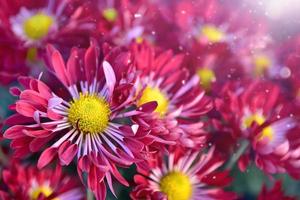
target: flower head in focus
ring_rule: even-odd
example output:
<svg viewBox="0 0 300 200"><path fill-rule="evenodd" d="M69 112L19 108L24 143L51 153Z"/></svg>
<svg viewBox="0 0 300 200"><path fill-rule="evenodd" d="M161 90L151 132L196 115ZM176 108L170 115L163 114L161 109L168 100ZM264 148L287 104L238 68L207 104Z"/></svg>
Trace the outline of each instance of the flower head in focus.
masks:
<svg viewBox="0 0 300 200"><path fill-rule="evenodd" d="M60 53L52 46L48 46L49 67L61 84L56 83L53 90L40 80L28 77L20 77L20 82L25 89L12 88L11 92L20 98L11 108L17 112L5 121L9 125L13 125L4 133L4 137L13 140L11 146L15 151L15 156L21 157L31 152L42 151L38 163L38 168L42 168L57 157L61 165L69 165L75 156L79 175L83 181L83 173L87 173L87 182L89 187L98 199L105 199L106 192L105 179L113 193L112 182L113 178L125 185L129 185L118 171L116 166L127 167L143 158L142 151L144 147L144 140L148 134L140 125L130 122L130 117L143 113L134 109L132 92L133 88L134 74L130 73L129 53L118 48L112 49L106 45L100 50L93 39L91 45L87 50L73 49L66 64Z"/></svg>

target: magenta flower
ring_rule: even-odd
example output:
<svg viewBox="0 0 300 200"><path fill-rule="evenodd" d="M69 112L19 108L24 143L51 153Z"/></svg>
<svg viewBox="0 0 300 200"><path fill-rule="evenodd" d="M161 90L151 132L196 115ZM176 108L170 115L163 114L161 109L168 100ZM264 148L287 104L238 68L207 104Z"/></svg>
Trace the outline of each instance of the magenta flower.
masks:
<svg viewBox="0 0 300 200"><path fill-rule="evenodd" d="M131 194L131 198L135 200L141 199L158 200L173 200L177 199L184 200L213 199L227 200L236 199L236 195L233 193L224 191L221 187L228 185L231 181L227 171L217 171L217 168L222 165L223 161L217 156L213 154L214 151L212 147L207 154L199 155L199 153L185 152L184 153L177 150L169 155L165 155L161 154L148 162L150 166L148 170L139 170L139 174L134 176L135 182L137 185ZM167 160L165 162L165 156L167 156Z"/></svg>
<svg viewBox="0 0 300 200"><path fill-rule="evenodd" d="M295 132L297 121L293 114L292 109L285 103L284 99L280 97L280 89L275 85L269 82L257 81L244 84L238 84L240 82L230 83L225 86L222 93L223 101L216 100L217 107L226 123L225 127L232 133L231 137L235 138L236 142L240 139L248 141L250 143L239 160L239 165L240 169L245 170L250 161L253 159L258 167L267 173L273 174L276 173L288 173L299 178L299 164L298 160L300 155L298 154L299 145L297 141L299 137ZM254 152L254 159L252 156Z"/></svg>
<svg viewBox="0 0 300 200"><path fill-rule="evenodd" d="M38 162L38 168L43 168L57 156L61 165L69 165L75 156L76 157L79 176L84 172L88 172L88 185L98 199L105 199L106 192L105 179L113 193L112 181L113 177L123 184L129 185L117 170L117 166L126 167L142 159L143 154L141 152L144 148L144 140L149 132L144 132L142 127L137 124L127 122L131 117L143 113L134 109L133 98L132 94L134 77L130 70L129 54L118 49L110 50L105 44L99 58L100 50L92 40L90 47L84 52L78 49L74 48L66 64L58 51L52 46L48 46L48 53L50 60L50 68L62 85L56 84L52 90L39 79L20 77L20 82L26 90L20 90L12 87L11 92L20 98L11 108L17 112L7 120L7 125L14 125L4 132L5 137L12 140L11 147L15 149L15 155L20 157L31 152L43 151ZM144 111L150 110L144 105Z"/></svg>
<svg viewBox="0 0 300 200"><path fill-rule="evenodd" d="M205 143L207 135L203 128L205 124L199 119L212 109L212 102L204 95L204 91L200 89L199 81L197 75L190 78L187 75L187 71L182 67L183 55L175 55L170 51L163 52L159 54L150 46L145 43L140 44L133 44L132 49L134 56L135 67L138 69L139 76L135 85L135 89L139 93L136 99L137 105L141 105L150 102L156 102L157 106L153 115L149 115L137 118L140 123L148 123L151 128L152 134L157 136L169 143L172 141L189 148L199 148Z"/></svg>
<svg viewBox="0 0 300 200"><path fill-rule="evenodd" d="M18 48L23 48L30 47L39 48L46 44L46 42L53 42L53 43L66 45L70 42L74 45L75 40L77 44L83 43L83 39L88 42L87 38L82 36L88 36L87 33L91 32L94 26L91 16L87 14L89 9L90 9L88 1L84 2L75 0L67 1L66 0L60 1L35 1L31 0L25 1L16 1L0 0L0 9L1 13L0 18L2 22L0 26L0 30L4 33L4 38L0 38L3 40L10 43Z"/></svg>
<svg viewBox="0 0 300 200"><path fill-rule="evenodd" d="M94 11L89 1L73 0L69 1L65 0L60 1L56 0L43 1L29 0L21 1L11 0L0 0L0 61L0 76L2 85L15 80L17 76L31 74L36 74L37 69L45 53L45 48L47 43L52 43L62 51L69 52L72 46L88 46L89 42L89 38L92 34L96 25L93 16ZM2 56L2 51L5 51L5 56Z"/></svg>
<svg viewBox="0 0 300 200"><path fill-rule="evenodd" d="M25 166L15 162L14 162L7 168L3 169L2 174L2 178L0 186L0 195L1 199L6 200L16 199L21 200L44 200L49 199L58 200L83 200L85 195L83 188L78 179L69 176L63 173L60 166L58 164L55 170L50 168L39 170L33 166Z"/></svg>

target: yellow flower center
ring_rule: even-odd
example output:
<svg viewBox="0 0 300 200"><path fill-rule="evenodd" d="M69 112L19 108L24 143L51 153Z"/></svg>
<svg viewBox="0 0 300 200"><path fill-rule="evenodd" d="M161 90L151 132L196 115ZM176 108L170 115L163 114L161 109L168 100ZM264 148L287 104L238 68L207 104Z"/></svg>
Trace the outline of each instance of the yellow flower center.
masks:
<svg viewBox="0 0 300 200"><path fill-rule="evenodd" d="M29 194L30 200L37 200L38 198L41 194L46 197L49 197L53 192L53 190L48 186L37 186L39 187L32 188L29 192ZM51 199L54 200L59 200L59 198L53 198L55 199Z"/></svg>
<svg viewBox="0 0 300 200"><path fill-rule="evenodd" d="M204 25L201 30L202 35L204 35L208 40L210 42L214 43L219 42L224 38L224 34L221 30L214 26L210 25Z"/></svg>
<svg viewBox="0 0 300 200"><path fill-rule="evenodd" d="M23 25L23 27L24 31L28 38L35 40L38 40L44 37L48 34L49 31L51 26L52 26L54 21L52 17L44 14L42 13L37 13L37 14L30 17L31 18L26 19Z"/></svg>
<svg viewBox="0 0 300 200"><path fill-rule="evenodd" d="M253 122L257 123L258 125L262 125L265 121L265 120L264 116L263 116L259 114L254 114L250 115L244 118L243 123L243 127L248 128L250 127Z"/></svg>
<svg viewBox="0 0 300 200"><path fill-rule="evenodd" d="M255 74L258 75L263 75L263 74L267 68L268 69L271 65L271 61L267 56L261 55L260 56L256 56L254 59L255 69Z"/></svg>
<svg viewBox="0 0 300 200"><path fill-rule="evenodd" d="M117 19L118 15L118 11L117 13L116 9L112 8L106 8L108 9L104 9L102 12L103 17L108 21L111 22L113 22Z"/></svg>
<svg viewBox="0 0 300 200"><path fill-rule="evenodd" d="M243 122L243 127L248 128L250 127L253 122L258 123L256 124L261 125L266 121L265 117L259 114L254 114L245 118ZM263 140L261 139L268 138L270 140L274 139L273 138L274 132L271 126L268 126L264 128L260 134L258 140Z"/></svg>
<svg viewBox="0 0 300 200"><path fill-rule="evenodd" d="M33 62L37 60L38 51L37 48L33 47L29 48L28 47L27 54L27 60L31 62Z"/></svg>
<svg viewBox="0 0 300 200"><path fill-rule="evenodd" d="M259 136L258 140L262 140L266 138L267 138L271 141L273 140L274 134L273 128L270 126L268 126L264 128Z"/></svg>
<svg viewBox="0 0 300 200"><path fill-rule="evenodd" d="M160 114L160 116L164 116L168 109L169 103L168 99L165 94L161 92L159 88L156 87L154 88L147 86L149 87L146 87L142 94L141 98L139 99L138 104L139 106L145 103L151 102L152 101L156 101L158 105L157 106L155 110L156 113Z"/></svg>
<svg viewBox="0 0 300 200"><path fill-rule="evenodd" d="M202 68L197 71L197 74L200 79L200 83L202 87L206 90L209 90L211 88L211 84L216 80L216 77L214 71L210 69L206 68Z"/></svg>
<svg viewBox="0 0 300 200"><path fill-rule="evenodd" d="M102 98L96 95L86 95L80 94L80 98L73 101L69 109L68 117L69 121L73 126L73 127L78 128L81 132L86 133L100 133L104 131L108 125L109 121L110 114L111 112L108 103Z"/></svg>
<svg viewBox="0 0 300 200"><path fill-rule="evenodd" d="M166 175L160 180L160 190L167 196L168 200L188 200L191 198L192 194L192 185L189 179L185 174L178 172L171 172Z"/></svg>
<svg viewBox="0 0 300 200"><path fill-rule="evenodd" d="M139 36L135 38L136 43L141 44L144 40L142 36Z"/></svg>

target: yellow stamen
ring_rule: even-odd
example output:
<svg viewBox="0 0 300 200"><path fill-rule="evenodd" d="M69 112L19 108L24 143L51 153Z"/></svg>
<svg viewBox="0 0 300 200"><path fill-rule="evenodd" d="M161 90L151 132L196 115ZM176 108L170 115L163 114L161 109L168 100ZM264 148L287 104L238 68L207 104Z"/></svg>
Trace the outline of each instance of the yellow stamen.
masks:
<svg viewBox="0 0 300 200"><path fill-rule="evenodd" d="M138 36L135 40L136 40L136 43L141 44L144 40L142 36Z"/></svg>
<svg viewBox="0 0 300 200"><path fill-rule="evenodd" d="M34 15L24 21L23 27L24 31L28 38L35 40L37 40L41 39L47 35L49 31L51 26L52 26L54 21L52 17L44 14L43 13L39 13L35 15Z"/></svg>
<svg viewBox="0 0 300 200"><path fill-rule="evenodd" d="M271 65L271 61L267 56L261 55L260 56L256 56L254 59L255 69L255 75L263 75L263 74Z"/></svg>
<svg viewBox="0 0 300 200"><path fill-rule="evenodd" d="M271 126L268 126L264 128L259 136L258 140L262 140L266 138L268 138L270 141L273 140L274 134L274 132Z"/></svg>
<svg viewBox="0 0 300 200"><path fill-rule="evenodd" d="M214 71L210 69L206 68L202 68L197 71L197 74L200 79L200 83L202 87L206 90L209 90L211 88L211 84L216 80L216 77Z"/></svg>
<svg viewBox="0 0 300 200"><path fill-rule="evenodd" d="M224 38L224 34L221 30L214 26L210 25L204 25L201 30L202 35L204 35L208 40L210 42L214 43L219 42Z"/></svg>
<svg viewBox="0 0 300 200"><path fill-rule="evenodd" d="M72 102L71 105L69 109L68 118L69 122L73 125L73 127L77 128L84 133L100 133L104 131L107 127L109 122L110 113L111 113L108 103L102 98L96 95L86 95L80 94L80 97Z"/></svg>
<svg viewBox="0 0 300 200"><path fill-rule="evenodd" d="M262 125L265 121L265 120L264 116L263 116L259 114L253 114L249 116L245 117L247 118L244 118L243 122L243 126L246 128L249 128L253 122L257 123L258 125Z"/></svg>
<svg viewBox="0 0 300 200"><path fill-rule="evenodd" d="M32 47L28 49L27 52L27 60L31 62L33 62L37 60L37 56L38 52L37 53L37 48L33 47Z"/></svg>
<svg viewBox="0 0 300 200"><path fill-rule="evenodd" d="M250 127L253 122L257 123L258 125L262 125L266 121L265 117L259 114L254 114L245 118L243 122L243 127L248 128ZM260 134L258 140L263 140L261 139L268 138L270 140L272 140L274 135L274 132L271 126L268 126L264 128Z"/></svg>
<svg viewBox="0 0 300 200"><path fill-rule="evenodd" d="M102 12L103 17L108 21L110 22L114 22L117 18L118 17L118 13L116 9L112 8L106 8L108 9L104 9Z"/></svg>
<svg viewBox="0 0 300 200"><path fill-rule="evenodd" d="M188 200L191 198L192 194L192 185L188 176L180 172L171 172L166 175L160 180L160 190L167 196L168 200Z"/></svg>
<svg viewBox="0 0 300 200"><path fill-rule="evenodd" d="M139 106L145 103L151 102L152 101L156 101L158 105L154 111L161 115L159 116L164 116L165 114L168 110L169 103L168 99L165 94L161 92L159 88L153 88L148 86L148 87L145 88L140 99L139 98L138 104Z"/></svg>
<svg viewBox="0 0 300 200"><path fill-rule="evenodd" d="M49 197L53 192L53 190L48 186L43 185L45 186L40 186L33 188L31 188L30 192L29 190L29 194L30 200L37 200L40 195L43 195L45 197ZM51 199L54 200L60 200L57 198L53 198L55 199Z"/></svg>

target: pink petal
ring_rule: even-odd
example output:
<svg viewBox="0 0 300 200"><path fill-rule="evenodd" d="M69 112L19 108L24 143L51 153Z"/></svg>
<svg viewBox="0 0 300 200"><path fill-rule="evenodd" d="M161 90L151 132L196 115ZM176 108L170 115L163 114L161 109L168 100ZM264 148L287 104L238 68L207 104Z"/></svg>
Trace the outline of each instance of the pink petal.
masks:
<svg viewBox="0 0 300 200"><path fill-rule="evenodd" d="M58 114L51 109L48 109L47 111L47 115L49 118L50 119L55 121L56 120L60 120L64 117L62 116L59 114Z"/></svg>
<svg viewBox="0 0 300 200"><path fill-rule="evenodd" d="M286 141L275 148L274 153L281 156L286 155L284 154L288 153L289 149L289 143L286 139Z"/></svg>
<svg viewBox="0 0 300 200"><path fill-rule="evenodd" d="M56 50L52 53L52 54L51 58L54 71L55 71L56 75L62 83L66 86L70 85L69 84L68 76L64 62L62 57L60 53Z"/></svg>
<svg viewBox="0 0 300 200"><path fill-rule="evenodd" d="M156 108L158 104L157 103L156 101L151 101L153 102L148 102L144 104L143 104L137 109L140 111L148 113L152 113Z"/></svg>
<svg viewBox="0 0 300 200"><path fill-rule="evenodd" d="M22 115L28 117L33 117L34 113L36 109L30 104L23 101L18 101L16 104L16 111Z"/></svg>
<svg viewBox="0 0 300 200"><path fill-rule="evenodd" d="M16 87L11 87L13 88L9 88L11 89L9 90L12 95L15 96L19 96L21 93L20 89Z"/></svg>
<svg viewBox="0 0 300 200"><path fill-rule="evenodd" d="M42 104L45 108L47 105L47 100L40 95L40 94L35 91L31 90L27 90L23 91L20 95L20 99L25 100L27 100L35 102L38 104Z"/></svg>
<svg viewBox="0 0 300 200"><path fill-rule="evenodd" d="M26 137L26 135L24 135L22 131L24 128L25 127L21 125L17 125L15 126L14 126L6 130L4 134L4 137L8 139L15 139L23 137Z"/></svg>
<svg viewBox="0 0 300 200"><path fill-rule="evenodd" d="M77 48L73 48L71 52L71 54L67 62L67 71L70 76L70 80L71 84L75 84L77 82L78 78L77 76L79 63L78 60L78 52Z"/></svg>
<svg viewBox="0 0 300 200"><path fill-rule="evenodd" d="M40 170L41 169L51 162L56 155L57 153L57 148L54 148L50 147L43 151L43 152L39 158L37 166Z"/></svg>
<svg viewBox="0 0 300 200"><path fill-rule="evenodd" d="M116 83L116 79L114 71L112 67L107 61L103 61L103 70L105 75L106 81L106 83L109 89L110 95L111 97Z"/></svg>
<svg viewBox="0 0 300 200"><path fill-rule="evenodd" d="M60 158L61 162L65 165L69 165L73 159L76 154L77 154L78 150L78 148L77 144L73 144L69 146L60 156Z"/></svg>
<svg viewBox="0 0 300 200"><path fill-rule="evenodd" d="M43 146L47 144L52 138L53 137L50 137L46 138L35 138L31 141L29 145L30 151L35 152L37 152L41 150Z"/></svg>
<svg viewBox="0 0 300 200"><path fill-rule="evenodd" d="M15 114L9 117L5 120L5 124L9 125L10 126L17 124L21 124L23 123L25 124L34 122L33 121L33 119L29 117L24 117L24 116L17 113L18 114Z"/></svg>
<svg viewBox="0 0 300 200"><path fill-rule="evenodd" d="M23 132L25 134L28 136L32 137L43 138L47 137L52 134L52 131L44 130L32 130L24 129Z"/></svg>
<svg viewBox="0 0 300 200"><path fill-rule="evenodd" d="M84 57L85 67L85 72L87 80L90 82L95 78L96 70L97 65L98 67L98 60L96 52L96 50L95 46L91 45L87 50Z"/></svg>

